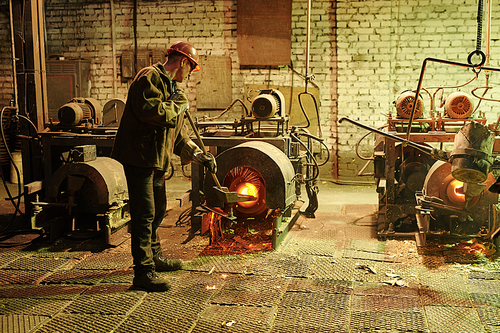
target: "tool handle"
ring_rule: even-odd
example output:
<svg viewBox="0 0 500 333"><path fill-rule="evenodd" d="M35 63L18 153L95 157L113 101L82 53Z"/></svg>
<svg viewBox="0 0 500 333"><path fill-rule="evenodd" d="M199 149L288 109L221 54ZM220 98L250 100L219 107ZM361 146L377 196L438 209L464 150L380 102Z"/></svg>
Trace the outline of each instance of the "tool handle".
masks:
<svg viewBox="0 0 500 333"><path fill-rule="evenodd" d="M202 139L196 126L189 111L187 110L186 109L185 113L192 128L199 142L200 147L205 155L206 153L207 155L207 151ZM210 169L210 172L214 181L216 185L219 189L223 189L218 179L215 174Z"/></svg>

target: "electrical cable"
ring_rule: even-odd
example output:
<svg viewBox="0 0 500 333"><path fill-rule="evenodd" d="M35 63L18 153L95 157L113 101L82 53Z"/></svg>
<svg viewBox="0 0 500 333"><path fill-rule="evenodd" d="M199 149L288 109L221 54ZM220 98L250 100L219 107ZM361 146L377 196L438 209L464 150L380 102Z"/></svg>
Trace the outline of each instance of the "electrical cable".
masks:
<svg viewBox="0 0 500 333"><path fill-rule="evenodd" d="M300 136L303 135L308 137L317 141L326 149L327 153L327 157L324 162L323 162L317 165L319 166L322 166L326 164L329 161L330 157L330 151L328 147L324 142L325 141L309 133L304 132L301 134L302 133L297 134Z"/></svg>
<svg viewBox="0 0 500 333"><path fill-rule="evenodd" d="M10 201L12 202L15 208L15 212L12 218L7 227L0 231L1 233L8 229L12 223L18 211L21 216L24 213L19 209L21 194L20 181L18 182L18 203L16 204L14 199L7 185L5 178L6 178L3 172L3 166L0 159L0 173L2 177L3 184ZM3 124L1 124L0 129L1 138L4 146L7 152L9 159L13 164L14 167L17 174L18 179L20 180L20 173L19 170L13 161L13 157L7 144L4 131ZM2 109L0 113L0 120L3 120L5 109L17 110L18 108L5 106Z"/></svg>
<svg viewBox="0 0 500 333"><path fill-rule="evenodd" d="M355 146L355 150L356 154L360 159L365 160L373 160L373 153L372 156L368 158L363 156L359 153L359 146L362 140L366 138L369 134L374 133L372 132L367 132L365 135L358 140ZM376 129L380 130L390 125L388 124L386 124Z"/></svg>
<svg viewBox="0 0 500 333"><path fill-rule="evenodd" d="M22 192L21 183L20 179L21 179L19 168L17 166L14 162L12 154L7 144L5 136L3 124L0 124L0 134L2 141L14 168L19 181L18 182L18 195L14 198L11 193L6 183L4 174L3 173L3 167L0 160L0 173L2 177L3 184L6 190L8 196L15 209L15 211L8 224L0 231L0 235L4 235L5 231L9 229L14 221L18 213L22 216L26 215L20 209L21 198L24 194ZM14 118L18 118L26 120L35 130L36 135L38 136L38 131L34 123L27 117L23 115L16 114L10 117ZM4 113L6 109L16 110L17 112L17 107L11 106L5 106L0 113L0 120L3 119ZM17 204L15 203L17 198Z"/></svg>
<svg viewBox="0 0 500 333"><path fill-rule="evenodd" d="M312 178L306 179L303 180L306 182L318 179L319 174L319 166L311 151L308 148L297 136L292 133L289 134L306 150L306 151L309 155L315 166Z"/></svg>
<svg viewBox="0 0 500 333"><path fill-rule="evenodd" d="M243 100L239 99L235 99L226 109L216 116L214 117L209 117L203 120L207 120L211 121L215 120L219 118L229 111L236 103L236 102L240 102L243 108L242 112L242 114L244 109L245 116L248 117L250 116L248 109L244 103Z"/></svg>

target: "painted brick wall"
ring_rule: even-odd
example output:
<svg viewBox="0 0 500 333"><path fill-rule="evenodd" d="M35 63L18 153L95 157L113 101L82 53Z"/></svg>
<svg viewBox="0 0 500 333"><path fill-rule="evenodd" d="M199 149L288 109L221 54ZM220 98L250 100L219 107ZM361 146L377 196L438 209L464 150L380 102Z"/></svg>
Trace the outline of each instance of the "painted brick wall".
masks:
<svg viewBox="0 0 500 333"><path fill-rule="evenodd" d="M338 120L345 115L374 127L383 125L389 112L396 115L392 103L403 90L416 88L423 58L432 57L455 61L466 62L467 54L476 48L476 30L477 0L368 1L364 0L316 0L312 2L311 23L310 73L315 75L314 83L320 90L319 111L324 137L327 143L338 156L338 175L343 179L355 179L364 162L355 155L354 145L366 132L348 123L338 124ZM199 49L200 55L229 56L232 62L232 99L243 98L244 86L250 84L260 84L304 86L304 81L297 73L305 74L306 0L292 0L292 65L296 73L289 69L275 70L240 70L237 50L237 0L162 1L139 1L138 16L138 50L163 51L174 41L181 39L189 40ZM113 86L113 60L120 69L119 57L124 51L133 51L132 1L115 1L116 60L112 56L110 3L105 1L84 1L46 0L47 48L49 56L62 56L68 59L88 59L92 61L92 82L91 95L103 104L113 97L125 98L129 82L121 80L119 71L116 81L117 92L115 97ZM7 0L0 1L0 58L0 105L5 105L12 97L12 85ZM423 86L462 84L472 76L469 69L432 64L428 66ZM490 67L498 66L495 51L499 47L497 38L499 27L493 24ZM481 108L491 122L496 121L498 103L482 102ZM187 84L187 90L192 106L196 107L196 73ZM371 135L359 147L363 155L370 156L372 151ZM330 178L337 165L330 164L322 170L322 178ZM494 72L490 78L490 85L495 86L499 76ZM475 85L484 85L484 76L480 75ZM493 13L493 21L500 15ZM430 102L424 101L428 111Z"/></svg>
<svg viewBox="0 0 500 333"><path fill-rule="evenodd" d="M338 117L348 116L374 127L382 126L386 121L388 112L397 115L393 103L403 90L416 90L423 61L428 57L466 63L468 54L476 48L477 18L477 1L462 0L402 1L367 1L339 0L337 4L338 88ZM339 172L341 176L352 177L358 172L360 163L352 148L365 131L348 124L338 126ZM423 82L424 87L461 85L473 78L475 74L469 69L428 62ZM498 34L499 26L494 22L498 15L498 6L494 6L492 17L493 22L490 67L498 66ZM499 103L483 102L479 110L485 113L490 123L497 120ZM469 93L472 88L486 84L483 72L474 83L460 89ZM368 157L371 153L372 141L370 136L360 148ZM493 72L490 77L490 86L497 87L499 75ZM430 100L424 91L425 115L429 116ZM445 97L455 89L445 89ZM484 28L482 50L485 46ZM489 96L495 98L494 88ZM443 112L442 108L437 110Z"/></svg>

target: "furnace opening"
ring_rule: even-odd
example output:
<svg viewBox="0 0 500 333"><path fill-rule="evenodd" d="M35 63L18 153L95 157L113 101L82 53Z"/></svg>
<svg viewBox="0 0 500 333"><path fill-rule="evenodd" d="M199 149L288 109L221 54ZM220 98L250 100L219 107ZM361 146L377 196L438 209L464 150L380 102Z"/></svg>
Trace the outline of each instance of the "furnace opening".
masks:
<svg viewBox="0 0 500 333"><path fill-rule="evenodd" d="M258 171L252 168L244 166L237 166L228 172L223 181L223 186L227 187L229 191L233 191L243 195L250 195L258 198L254 201L238 202L233 205L234 215L241 217L260 217L266 212L265 189L265 185L263 177ZM226 203L225 212L229 209Z"/></svg>
<svg viewBox="0 0 500 333"><path fill-rule="evenodd" d="M266 207L266 189L264 179L260 173L253 168L245 166L237 166L230 170L224 178L222 184L231 192L237 192L238 194L256 197L257 199L253 201L236 202L231 204L225 203L224 210L226 213L231 212L236 218L232 220L224 218L217 214L209 213L204 216L204 223L208 224L211 237L210 245L204 251L203 255L241 254L268 251L272 251L272 235L275 217L272 210Z"/></svg>

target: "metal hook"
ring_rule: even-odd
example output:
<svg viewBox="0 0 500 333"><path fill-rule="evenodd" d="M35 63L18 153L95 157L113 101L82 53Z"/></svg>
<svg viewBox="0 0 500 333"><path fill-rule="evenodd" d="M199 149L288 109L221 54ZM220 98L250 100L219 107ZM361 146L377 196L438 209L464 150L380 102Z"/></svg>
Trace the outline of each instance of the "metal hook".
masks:
<svg viewBox="0 0 500 333"><path fill-rule="evenodd" d="M484 64L486 60L486 56L484 52L480 50L473 50L468 56L467 60L469 65L471 65L475 67L473 68L480 67ZM472 57L475 55L480 55L481 57L481 62L476 64L472 64Z"/></svg>

